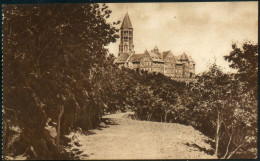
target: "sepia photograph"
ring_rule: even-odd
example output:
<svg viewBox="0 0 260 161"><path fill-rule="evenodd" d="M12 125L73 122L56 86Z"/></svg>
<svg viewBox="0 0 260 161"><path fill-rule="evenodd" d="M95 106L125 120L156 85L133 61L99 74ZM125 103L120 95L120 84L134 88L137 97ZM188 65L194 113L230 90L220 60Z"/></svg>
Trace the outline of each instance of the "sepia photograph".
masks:
<svg viewBox="0 0 260 161"><path fill-rule="evenodd" d="M36 1L28 4L10 3L2 4L2 139L2 160L93 160L188 159L258 159L258 1L186 2L157 2L93 3L74 2L68 3Z"/></svg>

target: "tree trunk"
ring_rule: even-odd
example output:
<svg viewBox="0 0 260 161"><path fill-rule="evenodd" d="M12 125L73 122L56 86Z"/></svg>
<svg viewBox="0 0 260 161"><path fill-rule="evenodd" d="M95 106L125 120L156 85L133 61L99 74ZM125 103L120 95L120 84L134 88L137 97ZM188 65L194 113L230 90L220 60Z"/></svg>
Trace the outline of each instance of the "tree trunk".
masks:
<svg viewBox="0 0 260 161"><path fill-rule="evenodd" d="M235 152L244 144L240 144L234 151L232 151L226 159L230 159L231 158L234 153L235 155Z"/></svg>
<svg viewBox="0 0 260 161"><path fill-rule="evenodd" d="M232 129L230 136L229 141L227 145L226 152L222 159L226 159L227 154L228 156L229 151L229 147L232 139L233 133L233 125L232 127L231 131Z"/></svg>
<svg viewBox="0 0 260 161"><path fill-rule="evenodd" d="M64 112L64 106L62 106L64 105L60 106L59 112L60 112L58 116L57 131L56 141L56 145L60 145L60 130L61 118Z"/></svg>
<svg viewBox="0 0 260 161"><path fill-rule="evenodd" d="M148 121L152 121L152 112L149 116L148 114Z"/></svg>
<svg viewBox="0 0 260 161"><path fill-rule="evenodd" d="M167 116L168 112L169 111L165 110L165 122L167 122Z"/></svg>
<svg viewBox="0 0 260 161"><path fill-rule="evenodd" d="M215 155L218 156L219 140L219 136L220 124L220 118L219 114L220 115L218 110L217 115L217 120L216 125L217 123L216 128L216 135L215 140L216 142Z"/></svg>
<svg viewBox="0 0 260 161"><path fill-rule="evenodd" d="M231 135L229 141L227 145L226 152L222 159L225 159L227 155L229 152L229 146L232 139L232 137Z"/></svg>

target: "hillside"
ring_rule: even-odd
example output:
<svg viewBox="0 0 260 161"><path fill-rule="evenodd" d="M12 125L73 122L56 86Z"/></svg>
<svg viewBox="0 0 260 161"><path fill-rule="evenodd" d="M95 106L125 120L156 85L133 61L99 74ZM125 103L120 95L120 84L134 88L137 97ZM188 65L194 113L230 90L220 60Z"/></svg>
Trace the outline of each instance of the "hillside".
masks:
<svg viewBox="0 0 260 161"><path fill-rule="evenodd" d="M208 138L190 126L172 123L165 123L134 120L129 118L127 113L120 113L116 114L107 115L104 117L108 125L103 124L103 127L95 130L90 130L91 134L87 135L76 133L72 133L68 136L73 140L72 145L68 150L78 154L81 159L189 159L200 159L217 158L204 152L207 151L211 151L211 146L206 141L210 139Z"/></svg>

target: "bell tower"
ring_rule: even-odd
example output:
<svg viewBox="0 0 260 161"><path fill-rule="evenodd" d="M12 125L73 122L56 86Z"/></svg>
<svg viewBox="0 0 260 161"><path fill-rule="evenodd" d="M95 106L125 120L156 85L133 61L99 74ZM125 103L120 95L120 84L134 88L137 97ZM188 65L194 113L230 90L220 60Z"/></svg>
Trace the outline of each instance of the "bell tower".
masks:
<svg viewBox="0 0 260 161"><path fill-rule="evenodd" d="M120 31L120 37L119 52L118 56L119 56L123 53L134 54L133 36L133 28L128 13L126 13L121 26Z"/></svg>

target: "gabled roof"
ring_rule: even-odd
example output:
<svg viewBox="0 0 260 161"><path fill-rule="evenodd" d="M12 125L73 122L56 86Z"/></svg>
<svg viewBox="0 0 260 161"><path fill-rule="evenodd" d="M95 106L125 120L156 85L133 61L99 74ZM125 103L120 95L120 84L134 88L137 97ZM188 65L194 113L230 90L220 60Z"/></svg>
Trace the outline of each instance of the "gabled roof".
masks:
<svg viewBox="0 0 260 161"><path fill-rule="evenodd" d="M188 56L188 60L192 63L195 64L194 60L190 57L192 56Z"/></svg>
<svg viewBox="0 0 260 161"><path fill-rule="evenodd" d="M159 51L158 47L156 45L153 50L150 51L156 53L161 59L163 56L164 55L160 52Z"/></svg>
<svg viewBox="0 0 260 161"><path fill-rule="evenodd" d="M183 53L180 57L180 59L178 60L183 61L189 61L188 56L187 57L186 53Z"/></svg>
<svg viewBox="0 0 260 161"><path fill-rule="evenodd" d="M163 53L159 52L155 53L163 60Z"/></svg>
<svg viewBox="0 0 260 161"><path fill-rule="evenodd" d="M154 62L164 62L160 56L154 52L150 51L152 52L149 52L150 57L151 57Z"/></svg>
<svg viewBox="0 0 260 161"><path fill-rule="evenodd" d="M126 13L121 26L121 30L123 28L131 28L132 29L133 28L131 23L130 18L128 14L129 13Z"/></svg>
<svg viewBox="0 0 260 161"><path fill-rule="evenodd" d="M158 47L156 45L152 51L159 51Z"/></svg>
<svg viewBox="0 0 260 161"><path fill-rule="evenodd" d="M177 58L173 55L172 51L171 53L171 50L163 52L163 60L170 54L172 54L172 55L176 60Z"/></svg>
<svg viewBox="0 0 260 161"><path fill-rule="evenodd" d="M163 55L163 59L165 59L165 58L169 53L171 51L166 51L162 53Z"/></svg>
<svg viewBox="0 0 260 161"><path fill-rule="evenodd" d="M171 53L175 60L172 60L178 65L185 64L187 62L192 62L190 63L195 64L194 60L190 57L192 56L188 56L184 53L181 55L177 56L173 55L171 51L166 51L159 54L153 51L148 52L150 51L145 50L144 53L138 54L134 54L130 56L130 54L126 53L121 54L115 61L115 63L125 63L126 61L135 62L139 62L145 57L149 55L153 62L161 62L163 63L165 58Z"/></svg>
<svg viewBox="0 0 260 161"><path fill-rule="evenodd" d="M134 62L140 62L142 58L143 58L145 54L136 54L132 55L129 61Z"/></svg>
<svg viewBox="0 0 260 161"><path fill-rule="evenodd" d="M125 63L125 62L129 56L130 55L126 53L122 53L115 61L115 63Z"/></svg>

